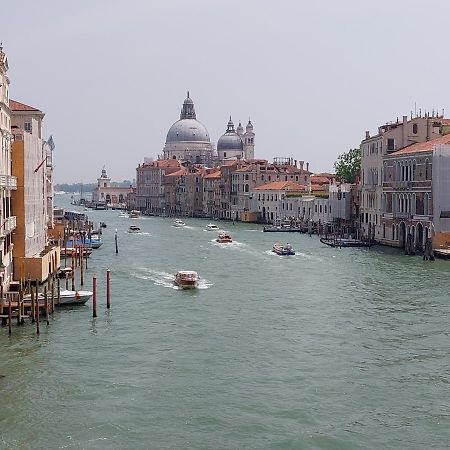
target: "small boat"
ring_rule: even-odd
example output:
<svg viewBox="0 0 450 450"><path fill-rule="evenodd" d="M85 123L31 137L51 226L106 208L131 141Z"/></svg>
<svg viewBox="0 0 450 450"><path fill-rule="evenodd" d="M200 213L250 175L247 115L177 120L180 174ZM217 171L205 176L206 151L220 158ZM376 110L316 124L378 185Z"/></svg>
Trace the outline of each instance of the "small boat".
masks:
<svg viewBox="0 0 450 450"><path fill-rule="evenodd" d="M179 271L175 276L175 281L174 279L175 284L184 289L195 288L197 287L199 279L197 272L193 271Z"/></svg>
<svg viewBox="0 0 450 450"><path fill-rule="evenodd" d="M119 213L118 217L128 218L129 217L128 213L124 212L120 212L122 213Z"/></svg>
<svg viewBox="0 0 450 450"><path fill-rule="evenodd" d="M66 244L68 247L83 246L86 248L98 249L103 243L99 235L94 235L94 237L82 239L69 239Z"/></svg>
<svg viewBox="0 0 450 450"><path fill-rule="evenodd" d="M70 257L74 254L76 255L80 255L81 249L80 251L80 247L75 247L77 248L71 247L62 247L60 251L60 255L62 256L66 256ZM92 252L92 248L84 248L83 251L83 256L87 256L88 257L90 256Z"/></svg>
<svg viewBox="0 0 450 450"><path fill-rule="evenodd" d="M131 225L128 230L129 233L139 233L141 230L138 226L132 225Z"/></svg>
<svg viewBox="0 0 450 450"><path fill-rule="evenodd" d="M58 273L58 277L63 279L71 276L72 272L72 268L70 267L64 267L66 268L61 268Z"/></svg>
<svg viewBox="0 0 450 450"><path fill-rule="evenodd" d="M173 223L172 225L175 227L182 227L186 226L186 223L184 222L180 219L176 219Z"/></svg>
<svg viewBox="0 0 450 450"><path fill-rule="evenodd" d="M285 244L275 243L273 246L272 251L277 254L282 256L291 255L295 255L295 252L292 247L290 243Z"/></svg>
<svg viewBox="0 0 450 450"><path fill-rule="evenodd" d="M215 224L210 223L206 225L205 229L208 231L218 231L220 230L218 226Z"/></svg>
<svg viewBox="0 0 450 450"><path fill-rule="evenodd" d="M331 247L366 247L370 248L372 246L376 243L372 241L366 241L350 238L332 237L330 238L320 238L320 242Z"/></svg>
<svg viewBox="0 0 450 450"><path fill-rule="evenodd" d="M441 259L450 259L450 248L438 248L434 249L434 256Z"/></svg>
<svg viewBox="0 0 450 450"><path fill-rule="evenodd" d="M140 212L136 210L132 210L128 215L129 218L139 218L140 216Z"/></svg>
<svg viewBox="0 0 450 450"><path fill-rule="evenodd" d="M216 239L216 242L223 243L233 243L232 238L229 234L222 232L221 232Z"/></svg>
<svg viewBox="0 0 450 450"><path fill-rule="evenodd" d="M92 296L94 292L88 291L82 291L60 290L59 302L58 304L56 299L55 301L57 305L78 305L85 304Z"/></svg>

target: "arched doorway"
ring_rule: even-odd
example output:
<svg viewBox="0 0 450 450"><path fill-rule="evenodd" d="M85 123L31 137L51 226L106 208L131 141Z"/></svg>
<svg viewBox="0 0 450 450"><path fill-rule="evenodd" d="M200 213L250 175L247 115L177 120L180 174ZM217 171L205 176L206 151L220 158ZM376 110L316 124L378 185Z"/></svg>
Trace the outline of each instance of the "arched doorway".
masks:
<svg viewBox="0 0 450 450"><path fill-rule="evenodd" d="M400 224L399 233L399 237L398 235L399 241L399 245L402 249L403 248L405 247L406 239L406 227L404 222L401 222Z"/></svg>

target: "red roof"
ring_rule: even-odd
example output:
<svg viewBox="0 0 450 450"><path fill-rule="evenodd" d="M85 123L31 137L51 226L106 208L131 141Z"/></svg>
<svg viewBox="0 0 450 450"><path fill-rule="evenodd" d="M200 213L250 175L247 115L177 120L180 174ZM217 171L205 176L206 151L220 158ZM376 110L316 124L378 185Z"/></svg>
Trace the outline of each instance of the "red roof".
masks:
<svg viewBox="0 0 450 450"><path fill-rule="evenodd" d="M14 100L10 99L9 104L11 110L14 111L28 111L41 112L40 110L33 107L19 102Z"/></svg>
<svg viewBox="0 0 450 450"><path fill-rule="evenodd" d="M330 180L328 177L314 175L310 177L311 181L311 183L318 184L329 184Z"/></svg>
<svg viewBox="0 0 450 450"><path fill-rule="evenodd" d="M204 176L204 179L220 179L221 175L221 172L219 171L217 171Z"/></svg>
<svg viewBox="0 0 450 450"><path fill-rule="evenodd" d="M287 191L305 191L306 189L304 185L290 181L277 181L273 182L267 183L255 188L254 190L273 190L282 191L280 190Z"/></svg>
<svg viewBox="0 0 450 450"><path fill-rule="evenodd" d="M185 168L183 168L179 170L170 174L166 175L166 177L178 177L186 175L187 172Z"/></svg>
<svg viewBox="0 0 450 450"><path fill-rule="evenodd" d="M411 154L415 153L432 152L436 145L441 145L450 144L450 134L448 134L428 141L414 144L403 148L397 151L392 153L387 156L400 156L404 154Z"/></svg>

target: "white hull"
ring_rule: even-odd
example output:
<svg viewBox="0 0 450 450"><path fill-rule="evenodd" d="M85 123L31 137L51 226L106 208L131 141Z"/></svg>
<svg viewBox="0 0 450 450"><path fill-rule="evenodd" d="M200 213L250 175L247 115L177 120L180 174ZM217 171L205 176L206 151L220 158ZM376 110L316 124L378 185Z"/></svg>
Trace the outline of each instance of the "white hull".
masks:
<svg viewBox="0 0 450 450"><path fill-rule="evenodd" d="M85 304L92 296L94 292L88 291L76 291L62 290L60 293L60 298L59 305L70 305ZM57 303L58 299L56 297L55 302Z"/></svg>

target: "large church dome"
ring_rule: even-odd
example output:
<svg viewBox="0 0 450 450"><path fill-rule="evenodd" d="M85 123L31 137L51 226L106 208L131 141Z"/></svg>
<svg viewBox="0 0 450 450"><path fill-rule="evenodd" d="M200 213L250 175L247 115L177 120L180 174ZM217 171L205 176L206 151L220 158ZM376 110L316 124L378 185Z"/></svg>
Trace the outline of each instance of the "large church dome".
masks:
<svg viewBox="0 0 450 450"><path fill-rule="evenodd" d="M240 136L235 132L234 125L230 116L230 119L227 125L227 129L226 133L219 138L217 145L217 151L243 151L243 142Z"/></svg>
<svg viewBox="0 0 450 450"><path fill-rule="evenodd" d="M196 120L196 115L193 101L187 92L187 97L184 101L179 120L172 125L167 134L166 143L175 142L210 142L210 138L207 130L203 124Z"/></svg>
<svg viewBox="0 0 450 450"><path fill-rule="evenodd" d="M195 119L180 119L172 125L167 134L166 142L197 141L202 142L210 142L210 138L207 130L204 125Z"/></svg>

